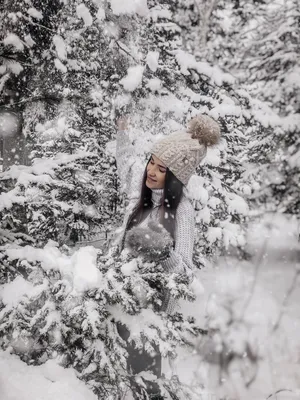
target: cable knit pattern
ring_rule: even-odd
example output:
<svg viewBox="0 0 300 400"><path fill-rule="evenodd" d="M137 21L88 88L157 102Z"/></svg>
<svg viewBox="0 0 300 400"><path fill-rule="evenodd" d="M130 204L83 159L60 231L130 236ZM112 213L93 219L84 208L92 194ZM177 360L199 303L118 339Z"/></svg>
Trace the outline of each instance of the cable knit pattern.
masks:
<svg viewBox="0 0 300 400"><path fill-rule="evenodd" d="M162 161L183 184L187 184L196 167L198 166L207 153L207 147L199 143L198 139L192 139L190 134L186 131L180 131L167 136L156 143L154 145L151 152Z"/></svg>
<svg viewBox="0 0 300 400"><path fill-rule="evenodd" d="M185 273L192 279L194 266L192 260L194 241L194 232L195 228L194 211L193 206L186 196L185 191L176 212L175 229L174 235L175 243L175 248L170 251L170 256L165 260L160 263L168 273ZM118 172L121 180L122 189L127 195L130 201L129 206L124 218L123 228L118 239L119 246L122 247L126 233L125 229L128 219L137 200L136 193L138 187L140 191L143 172L138 167L135 171L136 162L130 159L136 157L134 154L134 147L130 142L127 131L118 132L117 139L117 153L116 153ZM147 226L149 221L152 219L159 221L159 207L162 201L163 189L154 189L152 193L153 208L145 220L139 226ZM175 299L171 298L169 291L165 291L163 298L163 302L161 310L170 313L174 312L176 305Z"/></svg>

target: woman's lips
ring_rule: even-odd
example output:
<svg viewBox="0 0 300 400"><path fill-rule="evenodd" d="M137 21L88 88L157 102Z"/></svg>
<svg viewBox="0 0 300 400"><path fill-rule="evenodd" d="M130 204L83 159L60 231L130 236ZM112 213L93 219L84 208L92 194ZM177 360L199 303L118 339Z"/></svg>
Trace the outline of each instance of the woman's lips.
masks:
<svg viewBox="0 0 300 400"><path fill-rule="evenodd" d="M150 182L155 182L153 183L157 182L151 178L149 176L147 177Z"/></svg>

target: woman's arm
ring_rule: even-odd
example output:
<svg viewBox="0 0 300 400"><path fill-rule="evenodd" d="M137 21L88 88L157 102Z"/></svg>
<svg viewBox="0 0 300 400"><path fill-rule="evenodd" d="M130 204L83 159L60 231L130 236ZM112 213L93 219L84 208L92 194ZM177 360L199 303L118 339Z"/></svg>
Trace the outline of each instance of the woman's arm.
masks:
<svg viewBox="0 0 300 400"><path fill-rule="evenodd" d="M132 140L130 140L128 128L128 121L127 117L120 117L117 122L117 126L118 130L116 138L116 158L118 174L121 182L121 192L126 194L128 199L131 200L137 199L139 195L142 177L142 171L141 167L140 160L137 158Z"/></svg>
<svg viewBox="0 0 300 400"><path fill-rule="evenodd" d="M164 268L167 272L186 273L192 281L194 267L192 259L195 233L195 219L193 206L187 198L185 198L179 205L176 212L175 233L174 237L175 239L175 248L171 250L168 258L161 263Z"/></svg>
<svg viewBox="0 0 300 400"><path fill-rule="evenodd" d="M193 274L194 266L192 260L194 241L195 220L193 207L189 200L186 197L179 205L177 209L176 215L175 238L175 249L170 251L170 256L165 260L161 264L167 272L184 273L188 276L190 283L193 279L194 273ZM177 306L177 302L171 295L170 290L166 289L163 294L162 301L161 310L168 314L172 314Z"/></svg>

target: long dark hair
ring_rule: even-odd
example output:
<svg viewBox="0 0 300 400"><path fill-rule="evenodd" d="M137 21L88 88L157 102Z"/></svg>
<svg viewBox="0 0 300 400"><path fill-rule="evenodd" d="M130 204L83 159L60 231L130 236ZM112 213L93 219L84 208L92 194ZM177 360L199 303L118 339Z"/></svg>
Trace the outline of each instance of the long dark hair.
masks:
<svg viewBox="0 0 300 400"><path fill-rule="evenodd" d="M175 223L176 211L182 197L183 190L183 186L182 182L178 180L172 172L167 168L166 170L165 183L163 192L162 203L160 210L160 222L173 238L174 240ZM137 225L145 219L150 212L152 207L152 190L146 186L147 172L147 167L151 159L151 156L147 163L144 173L142 182L141 193L139 200L127 222L126 231Z"/></svg>

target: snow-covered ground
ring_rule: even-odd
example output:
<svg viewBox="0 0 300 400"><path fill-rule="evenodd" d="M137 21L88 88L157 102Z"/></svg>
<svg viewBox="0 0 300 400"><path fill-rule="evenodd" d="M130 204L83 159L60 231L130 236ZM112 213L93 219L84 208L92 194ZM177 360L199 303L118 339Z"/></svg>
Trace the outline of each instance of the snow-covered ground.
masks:
<svg viewBox="0 0 300 400"><path fill-rule="evenodd" d="M190 386L197 385L202 382L208 390L201 395L201 399L210 400L218 400L221 393L227 395L226 399L246 400L275 399L279 400L300 399L300 279L297 273L300 269L300 245L297 239L298 226L295 219L289 219L281 215L265 215L260 222L251 225L248 232L249 243L248 248L253 255L250 261L241 261L230 255L223 257L214 265L209 265L197 273L206 291L194 304L183 303L182 307L186 313L195 315L200 324L204 327L208 319L212 319L226 330L226 319L228 315L223 305L230 305L242 322L234 329L230 328L228 332L232 337L237 353L248 341L259 356L258 362L248 366L243 363L242 358L230 364L229 372L221 387L218 382L219 365L202 360L203 344L198 342L193 352L181 349L173 370L183 382ZM17 357L6 352L0 352L0 400L46 400L50 399L61 400L96 400L96 396L77 378L74 369L64 369L52 360L41 366L28 366ZM244 384L251 373L254 378L247 388ZM165 361L165 373L169 374L171 369ZM244 377L240 375L242 369Z"/></svg>
<svg viewBox="0 0 300 400"><path fill-rule="evenodd" d="M40 366L29 366L20 360L17 356L1 351L0 354L0 399L3 400L97 400L97 396L81 381L77 378L74 369L65 369L57 364L53 359Z"/></svg>
<svg viewBox="0 0 300 400"><path fill-rule="evenodd" d="M279 400L300 399L300 254L300 244L297 240L298 230L297 220L278 214L266 214L259 223L251 224L248 231L248 249L254 257L249 261L240 261L230 256L220 258L217 264L209 266L198 273L206 292L193 305L193 313L203 327L218 307L218 318L222 320L222 313L226 315L226 310L221 308L228 299L232 300L232 307L246 324L247 331L236 331L234 338L237 344L243 337L258 350L259 356L255 378L246 389L243 384L244 380L240 375L242 362L233 362L231 375L226 376L221 389L218 380L219 367L214 364L204 363L199 355L199 351L189 352L181 350L177 365L177 373L186 384L191 385L200 379L211 387L207 399L218 399L217 393L227 394L227 399L257 400L270 398ZM190 313L191 305L184 303L181 308ZM232 335L232 329L227 331ZM201 343L198 347L201 353Z"/></svg>

